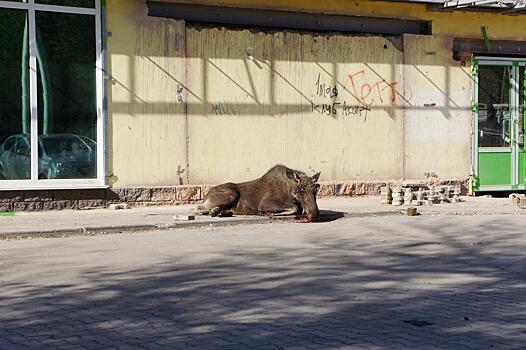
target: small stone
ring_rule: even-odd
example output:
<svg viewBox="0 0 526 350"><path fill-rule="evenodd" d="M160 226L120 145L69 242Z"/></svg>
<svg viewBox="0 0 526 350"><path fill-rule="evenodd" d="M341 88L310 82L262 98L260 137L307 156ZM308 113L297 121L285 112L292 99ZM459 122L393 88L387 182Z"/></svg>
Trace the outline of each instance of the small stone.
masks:
<svg viewBox="0 0 526 350"><path fill-rule="evenodd" d="M418 208L410 207L408 208L407 208L406 212L407 216L416 216L418 214L417 209Z"/></svg>
<svg viewBox="0 0 526 350"><path fill-rule="evenodd" d="M117 210L124 209L128 209L131 207L126 203L120 203L118 204L111 204L109 207L110 210Z"/></svg>
<svg viewBox="0 0 526 350"><path fill-rule="evenodd" d="M195 215L174 215L174 220L181 221L190 221L195 220Z"/></svg>

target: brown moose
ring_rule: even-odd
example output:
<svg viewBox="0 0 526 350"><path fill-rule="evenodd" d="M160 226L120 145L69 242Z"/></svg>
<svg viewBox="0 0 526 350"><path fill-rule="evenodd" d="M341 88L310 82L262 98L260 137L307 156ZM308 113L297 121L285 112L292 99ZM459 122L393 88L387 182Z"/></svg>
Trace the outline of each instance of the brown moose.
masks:
<svg viewBox="0 0 526 350"><path fill-rule="evenodd" d="M196 212L205 215L218 216L225 216L229 214L246 215L292 215L305 213L309 221L318 221L320 217L319 211L316 201L316 193L319 187L317 183L320 173L310 177L303 172L291 169L281 165L276 165L261 177L251 181L240 183L226 183L213 187L205 196L202 204L196 208Z"/></svg>

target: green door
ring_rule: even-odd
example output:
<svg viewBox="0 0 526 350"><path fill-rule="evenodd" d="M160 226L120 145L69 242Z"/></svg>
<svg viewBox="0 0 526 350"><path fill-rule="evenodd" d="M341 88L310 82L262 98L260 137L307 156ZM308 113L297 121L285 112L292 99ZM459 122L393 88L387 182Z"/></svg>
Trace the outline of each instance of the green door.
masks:
<svg viewBox="0 0 526 350"><path fill-rule="evenodd" d="M525 157L523 141L524 129L524 110L523 106L524 96L524 62L499 59L481 59L474 60L473 70L475 83L474 96L474 137L473 144L474 187L474 191L507 191L524 189L525 182Z"/></svg>

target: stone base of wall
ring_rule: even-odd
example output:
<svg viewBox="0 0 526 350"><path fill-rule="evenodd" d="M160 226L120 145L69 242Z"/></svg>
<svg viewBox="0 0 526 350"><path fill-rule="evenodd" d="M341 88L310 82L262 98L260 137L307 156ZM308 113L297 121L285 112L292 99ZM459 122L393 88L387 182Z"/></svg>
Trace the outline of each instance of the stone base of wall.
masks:
<svg viewBox="0 0 526 350"><path fill-rule="evenodd" d="M0 191L0 212L27 211L58 210L68 209L83 210L105 208L112 204L121 203L127 203L134 206L173 205L195 203L200 202L213 185L177 185L179 186L156 187L140 187L81 190L36 190ZM338 182L322 182L317 197L344 196L378 195L381 187L388 184L393 186L403 184L404 182L394 181L382 181L366 182L360 181ZM440 181L427 181L411 182L411 184L419 183L423 186L433 185L449 185L460 186L462 194L467 194L469 180L442 180Z"/></svg>

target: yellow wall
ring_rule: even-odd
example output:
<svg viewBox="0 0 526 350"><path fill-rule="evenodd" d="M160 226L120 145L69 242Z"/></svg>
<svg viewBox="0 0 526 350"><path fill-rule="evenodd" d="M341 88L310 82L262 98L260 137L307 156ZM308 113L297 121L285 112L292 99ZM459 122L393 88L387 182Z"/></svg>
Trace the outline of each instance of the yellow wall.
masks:
<svg viewBox="0 0 526 350"><path fill-rule="evenodd" d="M112 78L109 84L109 170L113 175L109 181L116 186L123 186L153 184L159 185L179 184L177 170L186 168L185 151L186 147L184 105L177 101L177 87L184 85L185 74L184 61L184 37L179 37L184 31L183 22L147 17L145 1L111 0L108 4L108 31L112 33L108 40L108 56L109 72Z"/></svg>
<svg viewBox="0 0 526 350"><path fill-rule="evenodd" d="M110 84L109 105L110 169L114 186L179 184L177 168L187 169L182 176L184 183L216 183L226 181L241 181L259 176L275 163L282 163L309 173L322 170L322 180L360 180L422 178L425 172L433 172L442 178L467 179L470 169L470 100L471 88L470 71L451 59L452 36L448 35L426 36L404 35L405 51L400 51L388 39L373 36L321 35L293 32L262 33L258 31L184 27L184 22L147 16L145 0L108 0L109 72L113 78ZM408 7L396 3L333 1L323 2L328 11L353 14L365 13L373 7L385 14L396 9L411 17L421 6ZM339 103L336 115L323 115L323 104ZM338 96L325 96L316 89L322 84L338 91ZM303 1L303 10L315 10L322 2ZM284 7L285 1L261 1L260 5ZM255 60L250 60L246 51L252 52Z"/></svg>

